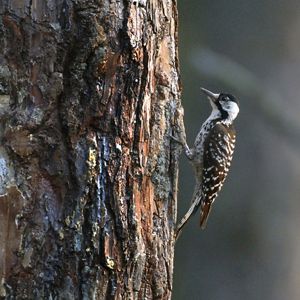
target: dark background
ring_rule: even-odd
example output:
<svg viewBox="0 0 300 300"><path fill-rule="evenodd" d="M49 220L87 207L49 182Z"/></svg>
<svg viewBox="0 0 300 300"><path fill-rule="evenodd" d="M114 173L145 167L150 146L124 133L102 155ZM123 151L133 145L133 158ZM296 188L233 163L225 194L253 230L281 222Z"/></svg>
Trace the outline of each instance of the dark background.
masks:
<svg viewBox="0 0 300 300"><path fill-rule="evenodd" d="M216 92L225 91L236 95L240 100L240 113L236 122L237 136L237 144L234 158L228 179L216 201L205 231L199 230L199 213L194 216L183 232L176 245L175 274L173 299L237 300L241 299L300 300L300 155L300 102L300 1L281 1L277 0L259 1L198 0L190 1L179 0L180 60L183 89L183 105L185 109L185 123L190 146L203 122L210 114L210 104L200 92L200 85ZM180 187L178 219L182 217L189 205L193 191L194 173L186 159L182 156L180 172Z"/></svg>

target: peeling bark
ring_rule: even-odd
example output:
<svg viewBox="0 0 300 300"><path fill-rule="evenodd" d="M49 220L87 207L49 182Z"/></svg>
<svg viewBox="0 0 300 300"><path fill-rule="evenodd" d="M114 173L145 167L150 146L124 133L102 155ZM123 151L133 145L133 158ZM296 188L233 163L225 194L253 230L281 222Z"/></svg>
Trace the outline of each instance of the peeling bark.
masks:
<svg viewBox="0 0 300 300"><path fill-rule="evenodd" d="M0 5L0 133L0 297L12 299L170 299L172 287L174 242L173 234L176 217L177 172L178 150L170 144L169 134L183 126L179 96L177 44L177 20L176 1L121 1L75 1L65 0L31 1L3 0Z"/></svg>

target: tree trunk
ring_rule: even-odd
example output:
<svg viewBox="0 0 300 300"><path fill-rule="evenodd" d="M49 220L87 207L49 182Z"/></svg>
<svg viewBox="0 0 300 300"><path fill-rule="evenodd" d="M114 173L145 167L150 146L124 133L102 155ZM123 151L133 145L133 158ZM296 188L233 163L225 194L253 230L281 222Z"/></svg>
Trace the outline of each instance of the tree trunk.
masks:
<svg viewBox="0 0 300 300"><path fill-rule="evenodd" d="M0 117L0 297L8 299L170 299L172 287L174 242L173 234L176 217L177 170L178 150L170 144L169 134L183 127L179 96L177 44L177 18L176 1L140 0L135 1L115 0L59 0L37 1L2 0L0 6Z"/></svg>

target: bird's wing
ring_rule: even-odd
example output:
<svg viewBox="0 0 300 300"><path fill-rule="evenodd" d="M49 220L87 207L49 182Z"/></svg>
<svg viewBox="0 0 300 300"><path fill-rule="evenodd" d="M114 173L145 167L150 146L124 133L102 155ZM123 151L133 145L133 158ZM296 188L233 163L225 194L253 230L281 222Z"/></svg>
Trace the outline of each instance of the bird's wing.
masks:
<svg viewBox="0 0 300 300"><path fill-rule="evenodd" d="M200 221L201 228L204 228L211 209L211 206L221 188L229 170L230 165L235 144L235 130L231 127L227 127L221 123L217 123L211 130L204 143L203 162L202 185L201 210Z"/></svg>

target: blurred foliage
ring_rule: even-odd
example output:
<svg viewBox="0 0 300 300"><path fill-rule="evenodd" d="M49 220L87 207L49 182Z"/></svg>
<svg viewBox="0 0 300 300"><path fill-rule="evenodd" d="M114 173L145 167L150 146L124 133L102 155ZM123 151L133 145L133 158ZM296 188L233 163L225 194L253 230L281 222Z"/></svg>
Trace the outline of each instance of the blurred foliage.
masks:
<svg viewBox="0 0 300 300"><path fill-rule="evenodd" d="M215 1L201 0L187 1L179 0L180 42L180 60L183 88L183 102L188 139L190 146L201 125L210 112L209 104L200 93L200 85L216 92L225 91L235 94L240 100L241 112L236 123L238 135L236 152L230 173L222 191L216 201L205 232L199 229L199 218L197 214L186 227L176 245L175 274L173 300L185 299L226 300L253 299L280 300L284 299L295 300L300 299L300 238L297 230L300 225L300 190L299 186L300 168L299 150L300 126L299 80L300 76L300 21L300 2L295 0L241 1ZM179 218L184 214L190 202L193 189L193 172L186 159L182 157L180 173Z"/></svg>

